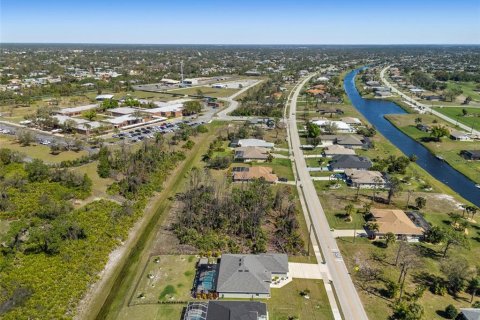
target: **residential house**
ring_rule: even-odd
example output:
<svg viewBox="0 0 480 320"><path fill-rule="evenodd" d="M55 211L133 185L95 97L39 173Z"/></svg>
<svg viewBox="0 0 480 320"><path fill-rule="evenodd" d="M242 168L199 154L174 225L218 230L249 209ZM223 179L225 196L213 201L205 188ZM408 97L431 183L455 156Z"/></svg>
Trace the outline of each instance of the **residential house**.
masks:
<svg viewBox="0 0 480 320"><path fill-rule="evenodd" d="M344 117L340 119L340 120L348 124L348 125L356 127L356 126L360 126L362 124L361 120L355 117Z"/></svg>
<svg viewBox="0 0 480 320"><path fill-rule="evenodd" d="M329 164L330 171L336 171L340 172L344 171L348 169L368 170L372 166L372 162L367 158L362 156L350 155L338 155L333 157Z"/></svg>
<svg viewBox="0 0 480 320"><path fill-rule="evenodd" d="M322 152L324 157L330 157L328 158L338 155L355 155L355 151L353 149L338 145L330 145L332 146L327 146Z"/></svg>
<svg viewBox="0 0 480 320"><path fill-rule="evenodd" d="M256 179L263 179L267 182L272 183L277 183L278 179L277 175L273 173L273 169L269 167L258 166L254 166L250 167L232 167L233 177L233 182L247 182Z"/></svg>
<svg viewBox="0 0 480 320"><path fill-rule="evenodd" d="M193 302L189 302L185 310L182 320L268 320L268 314L266 304L258 301L197 301Z"/></svg>
<svg viewBox="0 0 480 320"><path fill-rule="evenodd" d="M264 148L260 147L239 147L235 149L234 160L237 161L247 162L254 161L260 161L262 162L267 160L269 156L269 149Z"/></svg>
<svg viewBox="0 0 480 320"><path fill-rule="evenodd" d="M347 184L348 185L355 188L386 188L386 181L381 172L377 171L373 171L352 169L346 169L344 173Z"/></svg>
<svg viewBox="0 0 480 320"><path fill-rule="evenodd" d="M384 98L391 97L392 95L392 93L388 91L375 91L375 96L380 98Z"/></svg>
<svg viewBox="0 0 480 320"><path fill-rule="evenodd" d="M429 132L431 130L430 126L423 124L419 123L421 124L417 124L416 127L419 130L425 132Z"/></svg>
<svg viewBox="0 0 480 320"><path fill-rule="evenodd" d="M378 226L378 231L371 231L374 237L383 238L386 234L390 232L394 234L398 237L406 237L408 241L417 241L423 237L424 229L414 224L403 210L395 209L382 209L374 208L370 210L372 216L371 221L376 223Z"/></svg>
<svg viewBox="0 0 480 320"><path fill-rule="evenodd" d="M335 128L336 131L346 133L353 132L353 129L346 123L342 121L333 121L325 119L321 119L319 120L315 120L311 122L313 123L324 129L330 126L334 128Z"/></svg>
<svg viewBox="0 0 480 320"><path fill-rule="evenodd" d="M353 135L345 135L343 136L338 136L336 140L336 144L343 146L347 148L356 149L364 147L369 143L366 138L362 138L361 136Z"/></svg>
<svg viewBox="0 0 480 320"><path fill-rule="evenodd" d="M325 103L334 104L338 104L342 103L342 99L338 97L332 96L325 98Z"/></svg>
<svg viewBox="0 0 480 320"><path fill-rule="evenodd" d="M341 109L335 108L326 107L322 107L318 109L317 108L317 112L321 114L322 115L329 115L331 116L336 115L340 115L344 113Z"/></svg>
<svg viewBox="0 0 480 320"><path fill-rule="evenodd" d="M275 277L287 279L289 270L288 263L288 258L286 254L260 254L256 255L250 254L224 254L221 258L217 281L217 292L220 298L270 298L270 286Z"/></svg>
<svg viewBox="0 0 480 320"><path fill-rule="evenodd" d="M480 320L480 308L461 308L460 310L460 314L458 315L456 319L459 320Z"/></svg>
<svg viewBox="0 0 480 320"><path fill-rule="evenodd" d="M457 141L470 141L472 140L469 134L459 131L452 131L450 134L450 138Z"/></svg>
<svg viewBox="0 0 480 320"><path fill-rule="evenodd" d="M274 143L266 142L265 140L257 139L239 139L236 146L234 147L255 147L272 148L274 147Z"/></svg>
<svg viewBox="0 0 480 320"><path fill-rule="evenodd" d="M480 160L480 150L461 150L460 155L466 159L469 160Z"/></svg>

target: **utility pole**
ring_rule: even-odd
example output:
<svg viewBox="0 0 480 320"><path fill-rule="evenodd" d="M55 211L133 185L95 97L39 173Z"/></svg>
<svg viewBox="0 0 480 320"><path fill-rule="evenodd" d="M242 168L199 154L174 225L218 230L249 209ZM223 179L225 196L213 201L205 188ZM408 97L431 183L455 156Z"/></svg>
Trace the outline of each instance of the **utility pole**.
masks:
<svg viewBox="0 0 480 320"><path fill-rule="evenodd" d="M181 66L180 64L181 68L181 84L183 84L184 79L183 64L183 59L181 62Z"/></svg>
<svg viewBox="0 0 480 320"><path fill-rule="evenodd" d="M312 227L312 223L310 220L309 235L308 240L309 238L309 240L307 248L307 256L309 256L309 254L311 243L311 235Z"/></svg>

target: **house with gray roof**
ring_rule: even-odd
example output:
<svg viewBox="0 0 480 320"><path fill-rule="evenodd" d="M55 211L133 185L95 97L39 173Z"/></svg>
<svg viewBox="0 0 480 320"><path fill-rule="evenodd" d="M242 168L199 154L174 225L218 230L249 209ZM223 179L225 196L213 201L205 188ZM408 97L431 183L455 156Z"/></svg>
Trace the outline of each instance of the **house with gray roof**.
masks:
<svg viewBox="0 0 480 320"><path fill-rule="evenodd" d="M478 308L462 308L461 307L459 317L458 315L457 319L464 320L480 320L480 309Z"/></svg>
<svg viewBox="0 0 480 320"><path fill-rule="evenodd" d="M261 302L255 301L203 301L201 302L189 302L184 314L183 320L268 320L268 314L266 304Z"/></svg>
<svg viewBox="0 0 480 320"><path fill-rule="evenodd" d="M342 172L348 169L367 170L372 167L372 163L367 157L352 155L338 155L334 156L329 164L330 171Z"/></svg>
<svg viewBox="0 0 480 320"><path fill-rule="evenodd" d="M288 277L288 258L286 254L260 254L256 255L248 254L224 254L221 258L217 281L217 292L220 298L270 298L270 286L274 277Z"/></svg>
<svg viewBox="0 0 480 320"><path fill-rule="evenodd" d="M274 147L274 143L267 142L264 140L259 139L255 139L251 138L252 139L242 139L238 140L236 147L257 147L268 148L272 148Z"/></svg>

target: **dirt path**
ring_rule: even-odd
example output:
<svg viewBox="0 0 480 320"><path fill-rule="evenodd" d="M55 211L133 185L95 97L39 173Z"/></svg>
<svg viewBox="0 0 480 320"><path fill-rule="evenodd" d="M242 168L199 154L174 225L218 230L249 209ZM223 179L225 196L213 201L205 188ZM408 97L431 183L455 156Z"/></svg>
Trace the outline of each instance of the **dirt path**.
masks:
<svg viewBox="0 0 480 320"><path fill-rule="evenodd" d="M203 137L201 136L195 141L197 145L192 149L185 160L173 170L165 182L163 191L152 197L144 209L144 214L134 225L130 231L127 240L110 253L108 262L102 272L99 273L99 280L90 286L78 305L74 319L78 320L83 319L94 319L102 307L110 292L117 278L131 254L133 248L137 246L142 233L144 232L159 208L168 198L175 186L183 176L182 172L189 167L195 158L200 156L200 150L208 145L208 141L216 134L209 134ZM146 250L150 250L150 245L145 245ZM215 132L218 128L212 128Z"/></svg>

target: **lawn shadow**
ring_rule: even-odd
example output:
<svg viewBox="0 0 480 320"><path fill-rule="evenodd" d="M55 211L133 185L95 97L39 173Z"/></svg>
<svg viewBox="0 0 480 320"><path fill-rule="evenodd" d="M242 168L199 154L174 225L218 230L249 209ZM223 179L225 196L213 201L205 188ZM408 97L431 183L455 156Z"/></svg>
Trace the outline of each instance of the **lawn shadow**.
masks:
<svg viewBox="0 0 480 320"><path fill-rule="evenodd" d="M438 259L440 256L438 252L431 248L422 245L418 245L420 246L417 246L419 252L421 256L433 259Z"/></svg>
<svg viewBox="0 0 480 320"><path fill-rule="evenodd" d="M373 241L372 244L379 248L383 248L383 249L387 248L386 242L385 244L383 241Z"/></svg>
<svg viewBox="0 0 480 320"><path fill-rule="evenodd" d="M449 319L448 315L447 314L444 310L438 310L437 309L436 314L445 319Z"/></svg>

